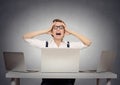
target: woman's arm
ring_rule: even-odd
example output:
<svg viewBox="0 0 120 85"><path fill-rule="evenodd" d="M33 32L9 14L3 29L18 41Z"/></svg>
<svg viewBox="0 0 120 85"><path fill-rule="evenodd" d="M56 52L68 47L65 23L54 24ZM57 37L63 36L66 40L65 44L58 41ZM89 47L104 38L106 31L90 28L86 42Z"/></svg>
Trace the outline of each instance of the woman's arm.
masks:
<svg viewBox="0 0 120 85"><path fill-rule="evenodd" d="M65 27L66 33L67 34L71 34L76 37L81 41L84 42L82 43L88 46L90 46L92 42L86 37L81 34L78 33L73 31L66 28Z"/></svg>
<svg viewBox="0 0 120 85"><path fill-rule="evenodd" d="M81 34L79 34L75 32L71 31L73 32L70 33L82 41L85 45L90 46L92 42L86 37Z"/></svg>
<svg viewBox="0 0 120 85"><path fill-rule="evenodd" d="M33 32L27 33L22 37L25 39L29 39L39 35L46 34L48 34L50 32L51 28L50 29L42 30Z"/></svg>
<svg viewBox="0 0 120 85"><path fill-rule="evenodd" d="M37 31L28 33L27 32L24 36L23 34L23 39L29 39L35 37L39 35L46 34L51 34L51 30L53 26L55 23L51 23L53 24L48 28L49 29Z"/></svg>

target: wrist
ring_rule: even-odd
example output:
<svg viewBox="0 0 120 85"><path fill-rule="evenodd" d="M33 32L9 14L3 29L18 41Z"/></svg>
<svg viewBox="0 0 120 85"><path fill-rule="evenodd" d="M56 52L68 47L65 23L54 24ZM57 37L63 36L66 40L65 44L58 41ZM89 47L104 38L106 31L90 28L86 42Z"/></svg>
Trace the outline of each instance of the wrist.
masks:
<svg viewBox="0 0 120 85"><path fill-rule="evenodd" d="M50 34L51 33L51 29L50 28L43 31L45 35L46 34Z"/></svg>
<svg viewBox="0 0 120 85"><path fill-rule="evenodd" d="M69 30L69 33L73 35L74 35L75 32L71 30Z"/></svg>

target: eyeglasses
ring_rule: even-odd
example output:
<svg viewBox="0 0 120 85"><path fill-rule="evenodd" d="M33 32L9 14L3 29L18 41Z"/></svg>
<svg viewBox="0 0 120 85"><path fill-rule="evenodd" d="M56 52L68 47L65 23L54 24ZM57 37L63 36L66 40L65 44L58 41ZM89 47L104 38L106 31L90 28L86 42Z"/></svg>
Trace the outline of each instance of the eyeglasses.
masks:
<svg viewBox="0 0 120 85"><path fill-rule="evenodd" d="M62 25L58 26L54 26L53 29L55 30L59 30L57 29L62 30L64 29L64 26Z"/></svg>

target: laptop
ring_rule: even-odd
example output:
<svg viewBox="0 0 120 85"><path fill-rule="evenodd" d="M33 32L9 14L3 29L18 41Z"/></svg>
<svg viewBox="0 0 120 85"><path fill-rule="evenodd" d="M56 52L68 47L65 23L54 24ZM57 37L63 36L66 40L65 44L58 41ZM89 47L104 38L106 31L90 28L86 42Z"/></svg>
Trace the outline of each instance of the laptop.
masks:
<svg viewBox="0 0 120 85"><path fill-rule="evenodd" d="M80 53L80 49L70 48L42 48L41 51L41 72L79 72L79 61Z"/></svg>
<svg viewBox="0 0 120 85"><path fill-rule="evenodd" d="M102 51L98 65L97 70L97 72L111 72L112 70L113 64L115 60L115 56L116 56L115 52L109 51Z"/></svg>
<svg viewBox="0 0 120 85"><path fill-rule="evenodd" d="M35 70L31 70L27 69L25 65L24 54L23 52L3 52L4 60L5 66L7 73L8 71L19 72L37 72Z"/></svg>

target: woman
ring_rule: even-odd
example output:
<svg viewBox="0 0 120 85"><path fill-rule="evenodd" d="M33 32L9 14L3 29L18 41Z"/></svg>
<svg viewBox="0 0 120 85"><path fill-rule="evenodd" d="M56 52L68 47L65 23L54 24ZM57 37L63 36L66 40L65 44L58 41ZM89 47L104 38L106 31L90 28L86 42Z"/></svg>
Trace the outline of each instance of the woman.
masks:
<svg viewBox="0 0 120 85"><path fill-rule="evenodd" d="M31 44L31 45L35 46L39 48L47 48L45 47L52 48L81 48L81 49L85 47L87 47L91 45L91 41L87 38L84 36L73 31L68 29L64 21L63 21L59 19L54 19L52 24L50 28L49 29L37 31L33 32L27 33L23 36L24 40ZM74 85L75 79L43 79L42 83L40 84L43 85ZM74 42L64 41L63 38L67 35L72 35L76 37L81 41L78 42ZM52 36L52 40L46 41L42 40L44 41L35 38L36 36L41 35L43 34L48 34Z"/></svg>

